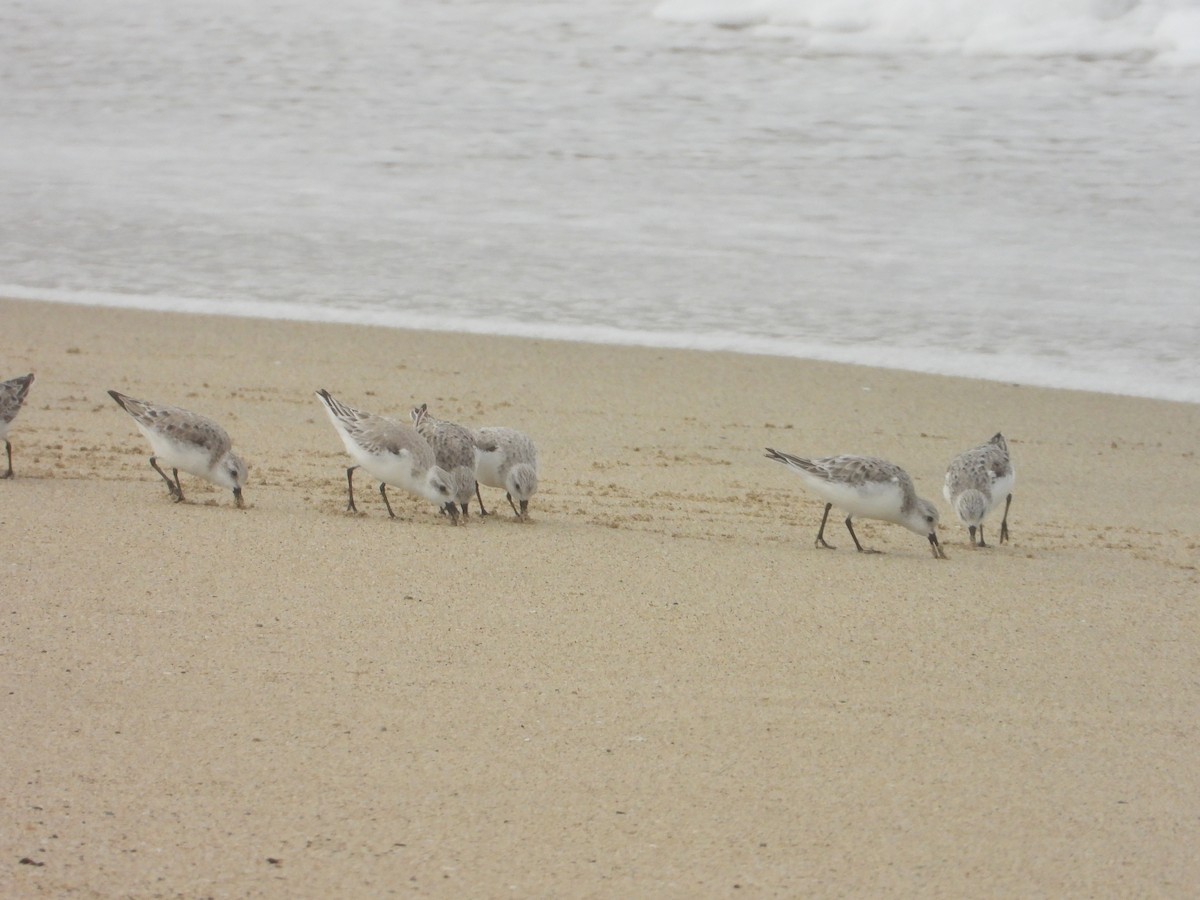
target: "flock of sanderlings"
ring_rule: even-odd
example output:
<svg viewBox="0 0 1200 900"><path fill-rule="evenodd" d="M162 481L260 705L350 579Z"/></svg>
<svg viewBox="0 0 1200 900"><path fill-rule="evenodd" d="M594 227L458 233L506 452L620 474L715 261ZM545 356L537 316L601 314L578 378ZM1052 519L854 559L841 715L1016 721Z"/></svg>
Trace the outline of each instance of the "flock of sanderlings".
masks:
<svg viewBox="0 0 1200 900"><path fill-rule="evenodd" d="M412 425L357 409L319 389L318 396L354 464L347 469L348 510L356 511L352 477L359 467L379 482L379 491L390 516L395 518L386 490L390 484L435 504L456 524L467 515L472 496L478 499L480 515L487 515L479 484L503 489L518 521L528 521L530 499L538 489L538 453L534 442L523 432L503 427L471 428L435 417L424 404L411 410ZM826 502L815 543L818 548L834 549L823 537L830 510L835 506L848 514L844 521L857 550L867 554L851 523L855 516L896 523L927 538L934 558L946 558L936 533L940 515L933 503L918 496L911 477L898 465L876 457L845 455L808 459L768 448L766 456L793 469L811 491ZM224 429L209 418L181 408L139 400L111 389L108 394L128 413L153 448L149 463L162 478L174 502L184 500L179 470L231 490L239 508L248 471ZM968 530L972 547L984 547L983 520L1004 500L1004 512L999 531L999 543L1008 541L1008 516L1015 476L1005 437L1001 433L954 458L947 469L942 495ZM1 478L14 477L9 430L35 378L30 374L0 383L0 436L5 442L8 466Z"/></svg>

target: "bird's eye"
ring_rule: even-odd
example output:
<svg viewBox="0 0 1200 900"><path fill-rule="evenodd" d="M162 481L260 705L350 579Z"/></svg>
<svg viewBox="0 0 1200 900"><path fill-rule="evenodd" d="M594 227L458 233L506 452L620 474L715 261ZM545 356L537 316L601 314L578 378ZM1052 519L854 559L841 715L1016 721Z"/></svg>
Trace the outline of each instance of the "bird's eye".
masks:
<svg viewBox="0 0 1200 900"><path fill-rule="evenodd" d="M926 519L927 523L932 523L934 520L932 516L926 516Z"/></svg>

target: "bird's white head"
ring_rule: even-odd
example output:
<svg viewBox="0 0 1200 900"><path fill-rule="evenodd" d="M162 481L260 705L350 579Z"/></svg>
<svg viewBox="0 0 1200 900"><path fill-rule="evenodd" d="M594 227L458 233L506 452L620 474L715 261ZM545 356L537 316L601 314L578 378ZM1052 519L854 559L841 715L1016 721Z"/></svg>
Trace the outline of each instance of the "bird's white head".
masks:
<svg viewBox="0 0 1200 900"><path fill-rule="evenodd" d="M245 462L231 450L225 454L214 468L213 472L214 480L219 484L229 489L233 492L237 506L243 507L242 488L248 477L248 468Z"/></svg>
<svg viewBox="0 0 1200 900"><path fill-rule="evenodd" d="M988 501L984 494L976 489L968 489L959 494L954 503L955 513L963 524L969 527L980 525L988 507Z"/></svg>
<svg viewBox="0 0 1200 900"><path fill-rule="evenodd" d="M505 479L507 492L511 502L516 501L520 510L519 514L522 519L527 518L529 500L536 493L538 486L537 473L533 466L526 464L519 464L512 467Z"/></svg>
<svg viewBox="0 0 1200 900"><path fill-rule="evenodd" d="M937 509L930 501L923 499L918 499L913 509L902 523L906 528L927 537L935 558L946 559L945 554L937 538L937 529L939 522L939 514Z"/></svg>

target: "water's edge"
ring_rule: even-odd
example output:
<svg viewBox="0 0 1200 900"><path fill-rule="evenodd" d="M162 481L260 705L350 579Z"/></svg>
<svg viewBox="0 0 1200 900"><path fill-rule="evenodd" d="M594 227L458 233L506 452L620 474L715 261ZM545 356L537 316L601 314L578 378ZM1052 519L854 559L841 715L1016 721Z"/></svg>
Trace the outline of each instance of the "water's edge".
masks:
<svg viewBox="0 0 1200 900"><path fill-rule="evenodd" d="M629 330L606 326L516 322L502 319L443 317L393 310L384 311L254 300L231 301L196 298L53 290L0 284L0 297L10 300L160 312L302 322L355 325L418 331L430 331L608 345L734 353L820 361L1052 389L1072 390L1191 404L1200 403L1200 398L1184 386L1156 392L1131 390L1119 376L1102 373L1065 371L1033 360L998 353L985 358L975 354L954 354L944 350L933 365L927 348L864 347L741 335Z"/></svg>

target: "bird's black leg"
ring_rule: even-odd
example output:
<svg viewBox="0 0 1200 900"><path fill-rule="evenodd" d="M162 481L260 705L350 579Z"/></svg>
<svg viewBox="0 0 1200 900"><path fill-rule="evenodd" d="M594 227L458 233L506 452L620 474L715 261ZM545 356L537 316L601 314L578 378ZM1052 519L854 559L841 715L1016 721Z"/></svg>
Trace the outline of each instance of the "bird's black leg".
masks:
<svg viewBox="0 0 1200 900"><path fill-rule="evenodd" d="M476 492L479 504L480 510L480 516L485 516L489 515L484 506L481 495L478 482L477 483L476 488Z"/></svg>
<svg viewBox="0 0 1200 900"><path fill-rule="evenodd" d="M829 513L832 507L832 503L827 503L824 512L822 520L815 543L816 548L836 549L833 545L829 545L824 539L823 534Z"/></svg>
<svg viewBox="0 0 1200 900"><path fill-rule="evenodd" d="M348 493L349 499L347 509L347 511L357 512L357 510L354 502L353 489L353 483L352 479L353 473L359 466L352 466L347 469Z"/></svg>
<svg viewBox="0 0 1200 900"><path fill-rule="evenodd" d="M865 549L859 542L852 526L852 516L846 516L845 523L851 535L857 549L861 553L876 553L880 551Z"/></svg>
<svg viewBox="0 0 1200 900"><path fill-rule="evenodd" d="M6 472L2 475L0 477L5 479L13 477L12 458L11 444L6 438L5 443L7 454L8 467Z"/></svg>
<svg viewBox="0 0 1200 900"><path fill-rule="evenodd" d="M506 491L506 496L514 512L518 519L522 518L521 514L513 500L510 493Z"/></svg>
<svg viewBox="0 0 1200 900"><path fill-rule="evenodd" d="M158 465L157 458L152 456L149 461L151 465L155 470L164 480L168 488L170 495L175 502L183 502L183 496L181 488L178 484L177 473L176 469L176 480L173 482L163 471Z"/></svg>
<svg viewBox="0 0 1200 900"><path fill-rule="evenodd" d="M972 547L987 547L983 535L983 527L981 523L978 527L973 525L968 527ZM978 543L976 540L976 533L978 529Z"/></svg>
<svg viewBox="0 0 1200 900"><path fill-rule="evenodd" d="M176 489L178 493L180 500L184 499L183 498L182 489L179 481L178 474L178 470L173 467L172 473Z"/></svg>
<svg viewBox="0 0 1200 900"><path fill-rule="evenodd" d="M386 483L382 482L380 484L379 490L389 514L389 517L393 519L396 517L391 508L386 492Z"/></svg>
<svg viewBox="0 0 1200 900"><path fill-rule="evenodd" d="M1001 525L1000 543L1004 543L1008 541L1009 537L1007 522L1007 517L1012 498L1012 494L1011 493L1007 495L1005 513Z"/></svg>

